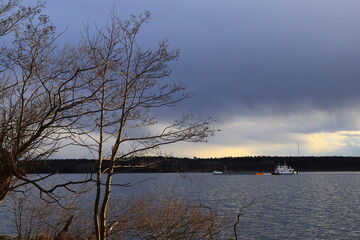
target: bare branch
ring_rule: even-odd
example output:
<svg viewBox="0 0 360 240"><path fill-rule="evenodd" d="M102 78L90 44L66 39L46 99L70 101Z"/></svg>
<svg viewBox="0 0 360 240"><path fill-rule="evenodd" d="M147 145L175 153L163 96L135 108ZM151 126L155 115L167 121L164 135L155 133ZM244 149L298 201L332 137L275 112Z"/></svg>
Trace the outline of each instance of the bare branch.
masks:
<svg viewBox="0 0 360 240"><path fill-rule="evenodd" d="M183 141L194 142L205 141L215 133L214 122L211 118L203 120L192 120L191 115L185 115L157 132L150 128L156 127L158 122L156 115L152 115L152 111L161 107L174 106L190 96L185 90L185 86L179 83L172 82L169 78L171 71L168 64L178 59L180 50L170 50L167 40L160 42L157 48L142 50L136 40L143 24L148 22L150 18L150 12L137 16L132 16L129 20L123 21L112 11L110 23L103 27L96 26L96 31L94 35L90 34L90 28L87 26L83 35L83 50L86 57L85 61L99 67L83 74L89 83L89 90L94 92L95 99L88 107L91 114L86 117L92 121L94 130L99 134L96 140L90 133L88 139L92 139L98 145L97 152L97 193L94 205L95 234L97 239L105 239L108 226L107 213L111 190L112 186L128 187L132 184L112 184L112 177L116 167L116 162L129 157L152 150L161 146ZM109 165L106 171L106 181L102 181L101 176L105 171L101 169L105 153L105 142L111 143L111 148L108 155Z"/></svg>

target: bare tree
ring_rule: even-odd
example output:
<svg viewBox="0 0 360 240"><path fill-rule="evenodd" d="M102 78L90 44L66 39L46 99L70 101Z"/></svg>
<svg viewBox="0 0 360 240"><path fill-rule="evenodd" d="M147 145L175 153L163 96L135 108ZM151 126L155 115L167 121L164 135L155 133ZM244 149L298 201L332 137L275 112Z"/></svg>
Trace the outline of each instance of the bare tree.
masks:
<svg viewBox="0 0 360 240"><path fill-rule="evenodd" d="M106 233L108 228L107 213L111 193L112 179L118 161L125 161L130 158L161 146L183 141L194 142L204 141L215 132L213 119L198 119L194 121L191 115L186 115L165 126L159 123L158 117L152 111L162 107L173 106L189 97L183 85L169 81L170 71L168 64L179 57L179 50L170 51L167 41L160 42L155 50L148 49L143 50L136 41L142 25L150 20L150 13L146 12L138 16L132 16L128 21L122 21L114 12L111 17L110 24L102 28L97 28L95 36L90 34L89 27L84 33L84 51L92 65L99 65L103 66L87 72L90 85L96 92L97 99L90 108L95 112L91 117L94 122L93 131L98 133L98 138L92 137L93 141L97 144L96 150L98 154L97 189L94 205L94 212L95 232L97 239L106 239ZM109 166L106 170L101 169L103 158L109 159ZM107 153L103 145L107 142L111 144L111 150ZM106 180L101 176L106 172Z"/></svg>
<svg viewBox="0 0 360 240"><path fill-rule="evenodd" d="M125 161L130 158L161 146L183 141L194 142L204 141L215 132L213 119L193 119L191 115L186 115L166 125L160 124L157 115L152 111L162 107L173 106L190 96L183 85L169 81L170 71L168 64L179 57L179 50L170 51L167 41L161 41L156 49L141 49L136 40L142 25L150 20L149 11L137 17L133 16L127 21L122 21L113 13L110 24L103 28L97 28L93 37L87 29L81 49L68 45L61 49L56 44L58 37L52 24L46 15L40 15L42 3L32 8L19 5L20 0L9 0L0 4L0 37L14 31L12 44L7 44L0 49L0 202L4 200L11 191L29 183L39 189L41 194L46 194L56 201L55 191L62 186L73 192L68 186L76 182L68 182L46 189L38 183L48 176L31 179L26 176L27 163L33 160L43 160L48 158L64 146L64 140L72 139L79 131L97 133L99 137L89 134L96 147L98 163L96 194L94 205L94 216L95 234L97 239L105 239L110 230L107 216L113 177L118 161ZM93 128L80 128L79 121L92 119ZM102 168L105 157L110 163L107 169ZM111 144L111 149L108 153L104 146L107 142Z"/></svg>
<svg viewBox="0 0 360 240"><path fill-rule="evenodd" d="M83 90L86 83L80 80L82 72L88 69L83 63L81 55L77 48L68 45L61 49L57 48L56 41L59 35L55 34L55 28L46 15L37 15L37 18L30 17L19 25L14 31L13 45L1 47L0 56L0 62L2 69L1 76L0 107L0 203L11 190L30 182L44 193L52 194L58 186L48 190L42 189L38 182L44 178L30 179L25 176L26 164L32 160L44 160L63 147L62 140L70 139L75 132L74 125L84 113L81 106L92 97Z"/></svg>
<svg viewBox="0 0 360 240"><path fill-rule="evenodd" d="M25 6L20 4L21 0L6 0L8 1L1 0L0 3L0 36L3 36L14 30L18 25L21 21L26 20L24 19L32 18L41 12L41 10L44 6L44 3L40 2L38 2L36 6Z"/></svg>

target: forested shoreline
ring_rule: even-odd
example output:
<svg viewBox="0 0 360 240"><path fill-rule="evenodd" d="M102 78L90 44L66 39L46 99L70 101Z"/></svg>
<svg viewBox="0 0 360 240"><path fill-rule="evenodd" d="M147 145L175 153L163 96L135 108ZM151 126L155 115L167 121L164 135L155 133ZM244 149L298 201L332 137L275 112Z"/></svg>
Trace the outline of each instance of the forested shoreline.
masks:
<svg viewBox="0 0 360 240"><path fill-rule="evenodd" d="M294 168L298 171L360 171L360 157L338 156L322 156L318 157L312 156L303 156L299 157L289 156L269 156L237 157L215 158L188 158L166 157L152 157L138 157L117 162L116 172L121 173L162 172L210 172L214 170L241 171L272 171L276 164L285 162ZM27 173L91 173L96 170L97 162L91 159L55 159L53 160L28 162ZM108 167L109 161L105 160L103 163L103 171Z"/></svg>

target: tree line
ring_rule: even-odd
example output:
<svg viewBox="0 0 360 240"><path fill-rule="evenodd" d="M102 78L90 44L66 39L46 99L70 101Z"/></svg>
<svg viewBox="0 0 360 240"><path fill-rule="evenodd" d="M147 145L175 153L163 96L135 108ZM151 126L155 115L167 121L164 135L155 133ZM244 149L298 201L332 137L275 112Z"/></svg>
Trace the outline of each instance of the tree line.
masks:
<svg viewBox="0 0 360 240"><path fill-rule="evenodd" d="M249 171L272 172L275 165L285 163L299 171L360 171L360 157L338 156L303 156L299 157L287 156L265 156L243 157L209 158L185 158L169 157L150 156L146 157L137 157L124 161L119 161L116 166L116 173L130 173L173 172L211 172L215 170L222 170L244 172ZM27 170L30 173L93 173L97 165L96 161L92 159L59 159L53 160L35 162L30 164ZM110 162L107 160L103 160L103 170L107 169Z"/></svg>

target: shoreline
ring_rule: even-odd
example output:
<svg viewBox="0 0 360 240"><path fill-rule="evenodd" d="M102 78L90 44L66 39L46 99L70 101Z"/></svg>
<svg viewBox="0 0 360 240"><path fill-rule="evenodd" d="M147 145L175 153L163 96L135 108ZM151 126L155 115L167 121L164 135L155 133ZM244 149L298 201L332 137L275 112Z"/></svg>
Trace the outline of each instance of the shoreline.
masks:
<svg viewBox="0 0 360 240"><path fill-rule="evenodd" d="M130 159L119 160L116 165L116 173L153 173L196 172L214 172L212 171L243 172L247 173L256 172L273 172L276 165L281 164L285 162L299 172L360 172L360 157L341 157L335 156L309 157L305 156L301 157L271 157L267 156L249 157L210 158L193 158L157 157L151 156L149 157L138 157ZM27 173L94 173L96 168L97 161L90 159L52 159L54 160L36 161L27 162ZM104 169L109 166L109 161L104 160L102 168Z"/></svg>

